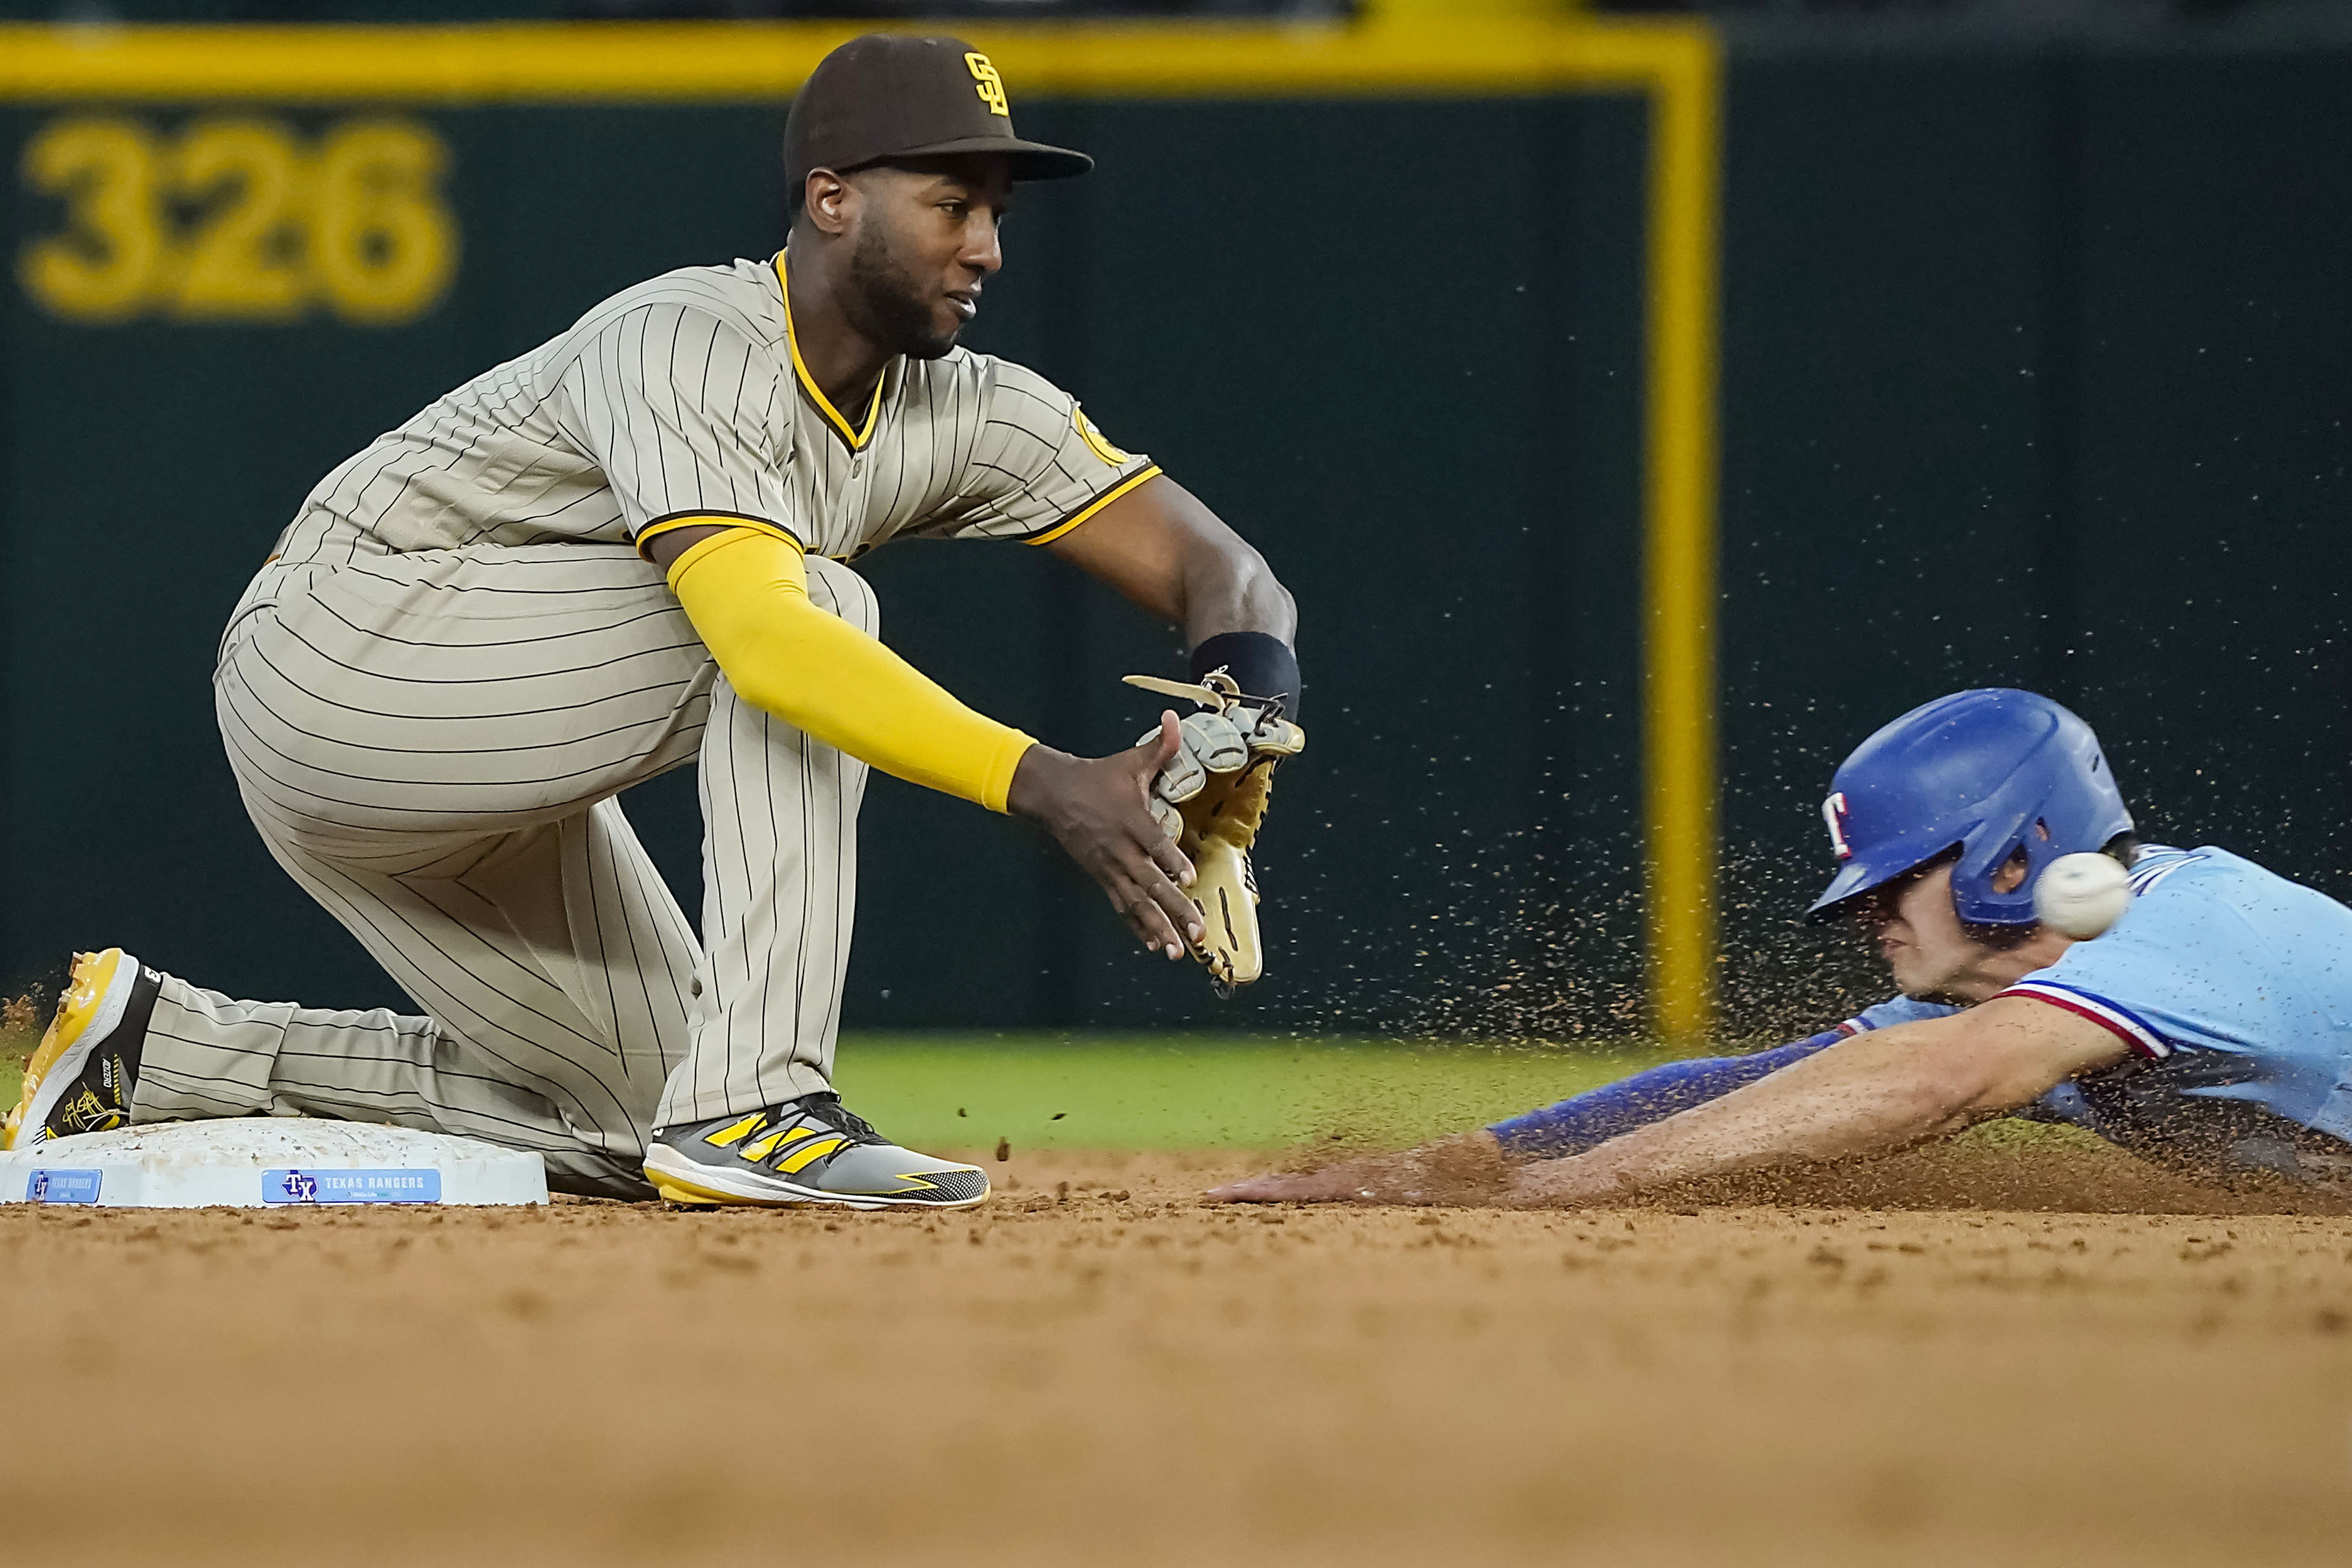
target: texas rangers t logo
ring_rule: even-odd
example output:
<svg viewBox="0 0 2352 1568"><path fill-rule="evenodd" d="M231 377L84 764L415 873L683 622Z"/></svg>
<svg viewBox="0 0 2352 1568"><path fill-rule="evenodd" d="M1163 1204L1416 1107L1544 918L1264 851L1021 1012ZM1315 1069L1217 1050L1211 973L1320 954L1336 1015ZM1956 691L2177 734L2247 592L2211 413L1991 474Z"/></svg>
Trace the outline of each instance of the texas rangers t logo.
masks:
<svg viewBox="0 0 2352 1568"><path fill-rule="evenodd" d="M1851 858L1853 852L1845 838L1843 828L1843 822L1848 809L1846 797L1843 792L1832 793L1823 803L1822 811L1837 858L1841 860Z"/></svg>

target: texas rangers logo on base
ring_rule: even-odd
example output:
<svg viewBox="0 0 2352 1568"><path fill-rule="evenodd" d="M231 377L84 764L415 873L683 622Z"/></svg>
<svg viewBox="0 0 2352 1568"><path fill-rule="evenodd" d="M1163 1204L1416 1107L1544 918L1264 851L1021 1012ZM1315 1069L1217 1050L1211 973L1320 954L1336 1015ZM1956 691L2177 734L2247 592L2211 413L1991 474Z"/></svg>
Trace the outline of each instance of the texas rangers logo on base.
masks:
<svg viewBox="0 0 2352 1568"><path fill-rule="evenodd" d="M47 1168L36 1168L27 1180L25 1201L35 1204L95 1205L99 1200L103 1178L103 1171Z"/></svg>
<svg viewBox="0 0 2352 1568"><path fill-rule="evenodd" d="M432 1166L391 1169L267 1170L262 1173L262 1199L265 1205L438 1204L443 1198L442 1172Z"/></svg>

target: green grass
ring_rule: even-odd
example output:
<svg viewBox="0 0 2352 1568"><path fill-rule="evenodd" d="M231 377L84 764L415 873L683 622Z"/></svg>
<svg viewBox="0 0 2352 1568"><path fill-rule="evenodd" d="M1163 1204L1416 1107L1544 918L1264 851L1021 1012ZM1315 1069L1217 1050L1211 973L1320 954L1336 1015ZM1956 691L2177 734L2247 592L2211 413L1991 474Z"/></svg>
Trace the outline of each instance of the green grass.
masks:
<svg viewBox="0 0 2352 1568"><path fill-rule="evenodd" d="M850 1035L841 1042L835 1072L846 1102L894 1138L919 1147L992 1148L1001 1138L1023 1149L1277 1149L1312 1140L1394 1144L1481 1123L1581 1091L1664 1058L1657 1051L1209 1036L927 1033ZM23 1061L36 1037L0 1033L0 1106L16 1102Z"/></svg>
<svg viewBox="0 0 2352 1568"><path fill-rule="evenodd" d="M19 1096L24 1066L39 1040L38 1029L0 1028L0 1110L14 1106Z"/></svg>
<svg viewBox="0 0 2352 1568"><path fill-rule="evenodd" d="M919 1146L991 1147L1002 1137L1019 1148L1159 1149L1280 1148L1314 1139L1394 1144L1471 1126L1580 1092L1663 1058L1659 1052L1212 1036L854 1035L842 1041L835 1071L845 1101L895 1138Z"/></svg>

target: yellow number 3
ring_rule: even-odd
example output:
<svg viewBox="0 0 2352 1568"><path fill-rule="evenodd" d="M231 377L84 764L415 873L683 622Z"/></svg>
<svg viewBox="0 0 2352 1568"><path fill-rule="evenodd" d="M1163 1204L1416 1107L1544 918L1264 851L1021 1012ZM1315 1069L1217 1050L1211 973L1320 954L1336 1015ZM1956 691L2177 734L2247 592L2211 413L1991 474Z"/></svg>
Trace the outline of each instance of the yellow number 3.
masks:
<svg viewBox="0 0 2352 1568"><path fill-rule="evenodd" d="M968 68L977 83L976 93L994 114L1010 118L1009 102L1001 75L986 55L973 51L964 56Z"/></svg>
<svg viewBox="0 0 2352 1568"><path fill-rule="evenodd" d="M316 303L353 323L383 327L416 319L438 304L455 278L458 232L439 188L448 154L440 139L425 127L399 120L353 120L329 128L313 151L283 121L238 116L194 120L167 147L136 120L76 116L48 122L26 147L22 168L28 188L65 203L65 229L29 240L19 258L19 278L28 296L54 315L95 325L122 322L152 311L184 321L289 323Z"/></svg>
<svg viewBox="0 0 2352 1568"><path fill-rule="evenodd" d="M90 322L120 321L136 316L147 306L164 242L157 217L157 160L151 135L142 125L127 120L88 118L51 123L27 148L23 163L26 181L36 191L67 199L70 224L65 234L35 238L21 256L20 275L27 292L56 314Z"/></svg>

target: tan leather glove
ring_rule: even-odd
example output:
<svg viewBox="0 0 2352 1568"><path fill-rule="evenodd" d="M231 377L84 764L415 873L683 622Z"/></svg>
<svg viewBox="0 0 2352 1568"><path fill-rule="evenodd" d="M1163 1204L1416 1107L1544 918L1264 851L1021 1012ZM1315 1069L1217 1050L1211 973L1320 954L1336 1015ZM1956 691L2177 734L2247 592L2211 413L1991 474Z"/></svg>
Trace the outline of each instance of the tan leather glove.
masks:
<svg viewBox="0 0 2352 1568"><path fill-rule="evenodd" d="M1146 676L1127 676L1128 684L1199 703L1204 710L1180 721L1180 750L1154 780L1150 803L1156 817L1194 865L1197 879L1187 893L1202 914L1205 935L1194 949L1220 995L1229 996L1264 973L1263 942L1257 914L1258 894L1249 855L1270 804L1272 776L1277 763L1304 750L1304 731L1281 716L1280 704L1250 699L1219 671L1198 686Z"/></svg>

